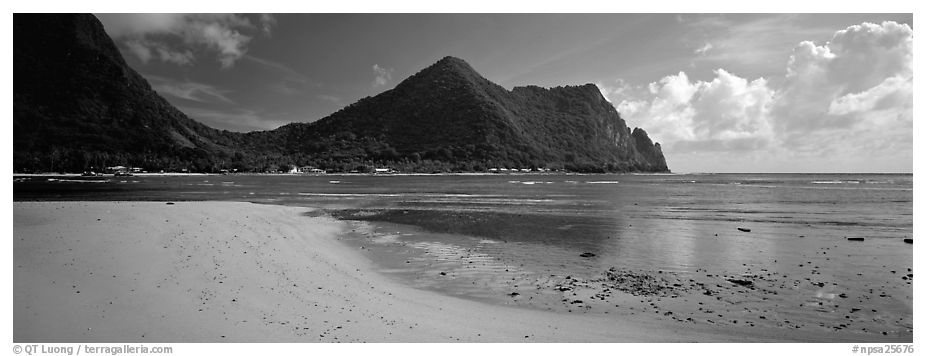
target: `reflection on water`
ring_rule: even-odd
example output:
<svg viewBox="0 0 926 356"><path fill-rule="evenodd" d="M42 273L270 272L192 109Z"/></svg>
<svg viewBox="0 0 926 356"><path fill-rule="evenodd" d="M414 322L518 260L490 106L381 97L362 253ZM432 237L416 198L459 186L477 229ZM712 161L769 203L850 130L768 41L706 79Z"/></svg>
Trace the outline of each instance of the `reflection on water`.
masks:
<svg viewBox="0 0 926 356"><path fill-rule="evenodd" d="M711 175L532 175L450 176L199 176L177 177L136 176L132 180L32 177L14 178L14 200L237 200L276 204L319 207L370 230L357 241L373 238L384 252L402 257L386 264L384 269L403 276L420 286L478 298L515 303L531 297L543 308L563 308L560 292L544 295L566 277L592 278L611 267L671 273L683 282L700 283L716 292L731 286L729 279L753 278L767 293L758 297L732 288L730 296L719 296L707 289L699 303L723 302L710 308L734 308L739 319L791 327L806 325L911 335L904 330L912 328L912 247L901 240L912 237L912 175L715 174ZM848 242L847 237L864 237L864 242ZM538 292L529 295L525 286L537 287Z"/></svg>
<svg viewBox="0 0 926 356"><path fill-rule="evenodd" d="M718 258L735 263L746 261L757 251L774 251L776 238L805 236L809 239L852 237L899 239L912 237L912 175L784 174L713 174L709 175L498 175L474 176L294 176L231 175L223 176L138 176L116 181L106 177L15 177L13 186L15 200L45 199L106 200L240 200L276 204L312 206L330 209L375 209L376 219L425 227L430 231L463 234L557 246L611 256L625 262L676 268L699 265ZM754 228L751 234L735 231L740 225Z"/></svg>

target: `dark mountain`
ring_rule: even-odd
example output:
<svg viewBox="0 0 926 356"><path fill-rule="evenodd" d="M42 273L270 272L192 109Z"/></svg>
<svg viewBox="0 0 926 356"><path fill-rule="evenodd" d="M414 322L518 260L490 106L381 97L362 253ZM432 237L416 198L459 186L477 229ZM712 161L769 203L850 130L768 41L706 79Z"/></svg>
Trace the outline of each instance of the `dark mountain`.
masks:
<svg viewBox="0 0 926 356"><path fill-rule="evenodd" d="M538 87L518 87L510 91L483 78L464 61L449 56L403 81L393 89L364 99L312 124L295 123L273 130L243 134L216 130L190 119L159 96L140 75L126 65L113 42L93 15L14 15L14 171L80 171L89 167L121 164L156 169L210 171L226 168L257 171L274 170L283 165L312 165L336 171L362 169L372 164L392 166L407 171L477 171L495 167L523 168L530 167L564 168L576 171L668 171L659 144L653 144L642 129L630 130L612 105L605 100L593 84L546 89Z"/></svg>
<svg viewBox="0 0 926 356"><path fill-rule="evenodd" d="M141 166L193 165L197 162L228 154L240 135L212 129L189 118L156 93L142 76L127 66L116 46L104 31L102 24L93 15L53 14L15 14L14 19L14 170L19 171L53 170L80 171L94 165L98 167L108 164L131 164Z"/></svg>
<svg viewBox="0 0 926 356"><path fill-rule="evenodd" d="M550 167L584 171L668 171L659 144L653 144L642 129L631 131L614 108L593 84L546 89L538 87L517 87L510 91L482 77L464 61L453 57L446 57L405 80L393 89L361 100L325 118L310 124L294 123L263 134L258 142L271 143L272 147L254 147L258 150L278 149L287 154L311 152L318 158L337 161L343 152L373 160L390 161L396 160L454 162L454 170L481 170L491 167Z"/></svg>

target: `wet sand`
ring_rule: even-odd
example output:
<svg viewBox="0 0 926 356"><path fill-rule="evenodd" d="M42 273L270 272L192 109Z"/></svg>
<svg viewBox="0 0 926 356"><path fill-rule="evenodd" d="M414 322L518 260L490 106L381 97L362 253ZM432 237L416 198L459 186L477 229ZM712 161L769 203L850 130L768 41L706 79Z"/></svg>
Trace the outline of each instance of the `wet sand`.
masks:
<svg viewBox="0 0 926 356"><path fill-rule="evenodd" d="M727 269L724 262L689 268L646 268L590 253L582 253L550 245L426 231L419 227L385 222L354 221L347 241L369 252L384 273L392 275L412 286L491 304L562 313L607 315L615 319L625 319L639 315L688 327L703 324L718 326L725 332L738 328L782 331L793 341L812 341L817 333L828 334L831 342L851 342L861 340L889 342L912 342L912 265L901 258L862 268L865 259L879 263L877 256L852 257L863 253L862 245L852 242L798 238L794 241L777 241L778 249L787 249L784 260L757 252L752 261ZM867 248L885 252L901 242L894 239L870 241ZM863 275L862 271L879 271L878 276Z"/></svg>
<svg viewBox="0 0 926 356"><path fill-rule="evenodd" d="M385 270L372 249L344 241L355 227L305 208L222 202L14 202L14 342L456 342L709 342L874 340L870 334L847 330L779 328L757 323L752 327L731 327L704 322L682 323L665 316L671 308L642 308L641 312L606 314L507 305L456 296L412 285ZM577 296L593 292L579 291L581 283L601 285L600 281L551 279L551 287L574 288ZM606 299L631 301L638 297L614 287Z"/></svg>

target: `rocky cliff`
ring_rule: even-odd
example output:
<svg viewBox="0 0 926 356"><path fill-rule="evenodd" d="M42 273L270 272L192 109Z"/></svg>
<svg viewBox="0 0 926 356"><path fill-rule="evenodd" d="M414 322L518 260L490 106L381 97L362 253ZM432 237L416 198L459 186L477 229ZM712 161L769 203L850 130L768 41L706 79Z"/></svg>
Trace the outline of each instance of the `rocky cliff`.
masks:
<svg viewBox="0 0 926 356"><path fill-rule="evenodd" d="M310 165L334 171L347 171L372 165L390 166L407 171L481 171L494 167L524 168L541 167L589 172L668 171L659 143L653 144L643 129L630 130L618 113L593 84L546 89L534 86L506 89L485 79L463 60L448 56L399 83L395 88L361 100L313 123L294 123L269 131L240 133L216 130L190 119L154 91L144 78L126 64L117 48L96 18L88 14L15 14L14 19L14 172L78 171L111 165L129 165L150 169L209 171L236 169L243 171L264 171L292 165Z"/></svg>

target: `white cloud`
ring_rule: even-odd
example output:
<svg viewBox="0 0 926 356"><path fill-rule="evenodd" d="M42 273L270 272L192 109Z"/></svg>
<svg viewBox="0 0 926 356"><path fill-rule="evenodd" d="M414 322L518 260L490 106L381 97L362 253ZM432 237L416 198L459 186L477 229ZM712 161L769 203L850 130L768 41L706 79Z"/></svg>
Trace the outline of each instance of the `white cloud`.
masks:
<svg viewBox="0 0 926 356"><path fill-rule="evenodd" d="M765 146L770 139L771 129L768 116L770 100L774 93L762 77L751 82L720 69L715 72L716 77L711 81L691 81L684 72L664 78L649 85L643 98L623 98L616 107L624 117L635 124L643 127L661 142L669 144L668 151L681 150L714 151L721 150L747 150Z"/></svg>
<svg viewBox="0 0 926 356"><path fill-rule="evenodd" d="M596 84L601 94L606 100L610 102L610 97L622 97L627 96L627 92L633 89L632 86L622 79L616 79L614 85L609 84L605 84L600 82Z"/></svg>
<svg viewBox="0 0 926 356"><path fill-rule="evenodd" d="M695 49L694 53L697 54L704 54L713 48L713 45L710 43L706 43L705 45L696 49Z"/></svg>
<svg viewBox="0 0 926 356"><path fill-rule="evenodd" d="M97 14L97 16L103 24L105 29L110 36L114 37L133 36L142 35L150 33L163 33L170 32L183 24L185 15L181 14Z"/></svg>
<svg viewBox="0 0 926 356"><path fill-rule="evenodd" d="M147 64L151 59L153 55L151 49L141 41L137 40L130 41L126 41L125 43L131 53L133 53L138 59Z"/></svg>
<svg viewBox="0 0 926 356"><path fill-rule="evenodd" d="M224 68L230 67L239 58L244 55L246 45L251 38L241 34L237 31L223 26L217 23L208 23L206 24L197 24L197 27L186 40L192 42L204 43L208 47L219 52L219 60Z"/></svg>
<svg viewBox="0 0 926 356"><path fill-rule="evenodd" d="M153 89L162 94L168 95L183 99L204 103L217 103L236 104L233 100L227 97L228 90L221 89L207 84L188 81L179 81L159 76L147 75L146 77L152 84Z"/></svg>
<svg viewBox="0 0 926 356"><path fill-rule="evenodd" d="M804 21L803 25L795 25L796 22L801 22L804 16L800 14L765 14L746 21L731 19L739 15L713 14L711 15L690 15L691 20L687 22L688 31L678 38L680 45L687 46L692 43L709 43L711 47L700 53L696 60L699 64L707 62L712 65L722 64L732 69L743 72L749 71L766 73L782 69L782 61L787 60L791 48L802 39L824 38L833 34L832 29L825 26L815 26Z"/></svg>
<svg viewBox="0 0 926 356"><path fill-rule="evenodd" d="M98 14L109 35L116 39L122 39L129 50L145 63L153 59L182 64L189 64L194 58L193 52L214 54L224 68L229 68L247 52L247 47L253 36L246 33L261 31L268 35L275 23L275 19L267 14L258 16L260 28L252 24L247 17L231 14Z"/></svg>
<svg viewBox="0 0 926 356"><path fill-rule="evenodd" d="M165 62L169 62L181 65L187 65L192 63L195 59L193 53L188 50L181 52L172 50L163 44L155 42L151 42L141 39L133 39L125 42L130 52L136 55L143 63L147 63L152 59L158 59Z"/></svg>
<svg viewBox="0 0 926 356"><path fill-rule="evenodd" d="M166 47L162 46L156 46L155 49L159 56L161 60L166 62L170 62L182 65L190 64L194 59L192 52L188 50L181 52L171 50Z"/></svg>
<svg viewBox="0 0 926 356"><path fill-rule="evenodd" d="M775 108L778 129L783 132L793 132L835 128L851 128L865 118L864 113L874 108L881 98L889 99L895 108L912 110L912 85L905 85L906 81L912 83L912 28L889 21L880 25L867 23L850 27L836 33L829 42L821 46L806 41L799 44L794 50L789 61L782 94ZM862 105L870 105L870 109L864 111Z"/></svg>
<svg viewBox="0 0 926 356"><path fill-rule="evenodd" d="M272 31L272 27L276 25L277 22L274 16L271 14L263 13L265 14L260 14L259 19L261 29L266 36L270 36Z"/></svg>
<svg viewBox="0 0 926 356"><path fill-rule="evenodd" d="M887 170L910 171L912 162L904 158L912 156L912 30L908 25L886 22L879 25L867 23L836 32L829 42L819 45L806 41L796 45L785 67L787 73L781 78L748 80L722 69L716 70L713 80L692 82L685 73L667 76L646 86L634 87L622 82L616 87L602 87L603 92L627 121L645 128L655 140L661 142L669 160L691 170L686 164L692 158L717 161L721 157L720 165L726 165L728 160L751 161L760 160L788 168L793 160L808 162L830 162L873 167L863 162L895 156L890 163L880 162L878 167L894 167Z"/></svg>
<svg viewBox="0 0 926 356"><path fill-rule="evenodd" d="M393 69L389 68L382 67L375 63L372 67L375 75L375 78L373 83L373 87L377 87L386 85L390 81L392 80L392 75Z"/></svg>
<svg viewBox="0 0 926 356"><path fill-rule="evenodd" d="M897 75L886 79L877 86L858 93L850 93L836 99L831 102L828 110L828 115L842 115L859 114L883 109L906 108L912 106L912 94L913 88L912 77L905 77L901 75Z"/></svg>

